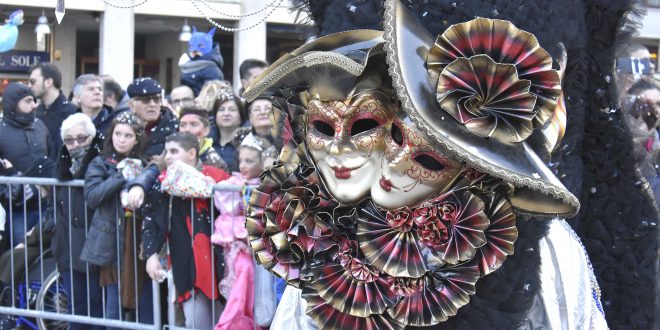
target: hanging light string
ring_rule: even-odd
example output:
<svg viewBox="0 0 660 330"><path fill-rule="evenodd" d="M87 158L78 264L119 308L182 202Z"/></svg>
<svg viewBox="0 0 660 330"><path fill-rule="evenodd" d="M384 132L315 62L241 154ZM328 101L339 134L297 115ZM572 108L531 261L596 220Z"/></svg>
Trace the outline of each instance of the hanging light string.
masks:
<svg viewBox="0 0 660 330"><path fill-rule="evenodd" d="M208 8L215 13L224 16L234 18L241 18L246 17L253 16L260 13L273 6L277 7L281 4L283 0L271 0L269 4L266 5L262 8L254 12L237 15L229 14L221 12L216 9L209 4L208 4L206 0L199 0L204 6Z"/></svg>
<svg viewBox="0 0 660 330"><path fill-rule="evenodd" d="M193 5L199 13L202 16L211 24L220 29L227 32L236 32L245 31L253 28L261 24L273 13L277 6L271 7L270 11L266 13L264 17L261 18L258 22L247 27L241 28L231 28L223 25L217 22L205 14L203 10L199 7L195 0L191 0ZM283 0L278 0L278 5Z"/></svg>
<svg viewBox="0 0 660 330"><path fill-rule="evenodd" d="M137 7L147 2L149 0L142 0L138 3L130 5L124 6L126 5L118 5L111 2L109 1L111 0L103 0L104 4L105 4L111 7L122 9L129 9Z"/></svg>

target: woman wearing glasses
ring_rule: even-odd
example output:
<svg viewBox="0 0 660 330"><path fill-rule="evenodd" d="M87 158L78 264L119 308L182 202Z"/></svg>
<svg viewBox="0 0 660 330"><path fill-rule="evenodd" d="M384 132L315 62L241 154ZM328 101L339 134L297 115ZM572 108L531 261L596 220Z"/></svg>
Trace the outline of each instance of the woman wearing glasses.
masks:
<svg viewBox="0 0 660 330"><path fill-rule="evenodd" d="M80 256L84 241L92 218L93 210L85 205L82 187L76 187L58 186L55 191L57 212L56 227L52 247L57 263L58 268L62 276L66 292L70 293L69 297L68 312L77 315L88 315L94 317L102 316L102 304L98 268L81 261ZM98 155L99 139L96 135L96 129L91 119L83 113L77 113L68 117L62 122L61 133L63 144L58 156L54 177L62 181L84 179L87 168L92 159ZM70 329L83 329L89 326L70 323ZM86 303L89 296L89 305Z"/></svg>

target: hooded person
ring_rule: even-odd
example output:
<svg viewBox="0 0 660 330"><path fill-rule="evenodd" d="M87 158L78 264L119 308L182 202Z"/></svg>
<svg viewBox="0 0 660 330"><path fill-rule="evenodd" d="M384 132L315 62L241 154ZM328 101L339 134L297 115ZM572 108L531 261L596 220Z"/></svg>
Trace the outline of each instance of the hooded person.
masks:
<svg viewBox="0 0 660 330"><path fill-rule="evenodd" d="M4 114L2 120L3 125L0 126L0 158L9 160L17 170L25 173L36 163L49 156L48 151L49 135L48 130L43 122L36 118L36 107L35 98L31 90L28 86L16 83L12 83L6 87L3 97L3 104Z"/></svg>
<svg viewBox="0 0 660 330"><path fill-rule="evenodd" d="M224 76L222 72L224 61L220 51L220 45L213 42L213 36L216 30L215 27L207 32L199 32L193 25L193 32L189 44L188 53L182 57L183 61L180 62L181 76L181 84L189 86L193 90L195 97L199 94L205 82L212 80L223 80Z"/></svg>
<svg viewBox="0 0 660 330"><path fill-rule="evenodd" d="M482 0L452 3L387 0L384 4L383 30L337 30L334 24L320 25L323 36L282 57L267 69L244 93L248 102L268 89L276 93L274 106L286 113L292 139L287 141L274 167L262 175L262 184L252 192L246 225L257 262L302 291L303 303L282 306L306 306L306 312L320 329L365 328L401 329L405 327L464 328L607 328L599 287L588 256L570 221L593 256L607 260L612 257L602 249L603 238L623 227L636 228L644 220L658 217L642 187L635 187L634 164L613 160L622 158L607 147L626 145L626 133L616 112L604 112L600 109L617 105L605 78L612 72L612 49L621 34L614 27L622 26L628 3L515 1L510 3ZM603 215L601 201L614 199L582 194L582 181L591 183L608 182L630 195L615 193L625 205L645 205L630 224L621 225L622 215ZM364 1L345 8L326 1L310 1L311 12L328 21L372 23L371 19L357 19L355 15L376 16L382 11L377 1ZM641 249L645 261L656 248L654 227L647 222L647 229L634 245ZM636 292L644 297L640 318L626 322L648 325L653 318L651 292ZM615 262L595 266L600 280ZM644 270L644 278L654 271L639 261L633 267ZM577 142L588 136L595 137L587 149ZM627 316L609 306L617 323ZM612 290L608 299L623 302L623 295ZM610 164L606 172L597 169L598 160ZM548 165L551 155L563 163ZM617 284L631 283L622 275ZM583 221L599 231L590 231ZM603 136L614 133L618 140ZM344 14L355 19L337 18Z"/></svg>
<svg viewBox="0 0 660 330"><path fill-rule="evenodd" d="M42 121L36 118L36 104L34 95L28 86L17 83L11 83L5 89L2 102L4 115L0 122L0 159L2 159L2 169L0 173L5 176L15 176L50 177L53 170L54 164L49 154L49 136L48 129ZM37 201L39 196L45 194L45 190L39 189L35 186L25 185L25 193L20 189L11 189L7 186L2 189L2 194L6 190L12 194L13 205L26 203L25 212L23 207L14 207L8 217L12 219L10 223L14 245L22 242L27 232L38 223L41 218ZM6 210L11 209L5 204ZM22 192L17 197L16 192Z"/></svg>

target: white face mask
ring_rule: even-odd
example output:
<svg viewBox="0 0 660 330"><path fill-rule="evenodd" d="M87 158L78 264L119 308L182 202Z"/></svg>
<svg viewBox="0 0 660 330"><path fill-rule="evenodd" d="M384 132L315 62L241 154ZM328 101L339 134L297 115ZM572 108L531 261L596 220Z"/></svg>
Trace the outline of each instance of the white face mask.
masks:
<svg viewBox="0 0 660 330"><path fill-rule="evenodd" d="M316 99L311 100L308 104L307 126L305 138L307 146L329 192L341 203L354 203L366 197L373 182L378 180L380 166L383 156L384 139L386 132L385 127L389 126L394 115L393 105L387 95L379 91L367 91L355 95L345 101L323 101Z"/></svg>
<svg viewBox="0 0 660 330"><path fill-rule="evenodd" d="M446 190L449 185L460 172L462 164L448 158L434 148L413 125L409 120L403 120L395 119L385 137L385 144L384 155L380 168L380 177L371 185L371 195L375 204L386 209L392 209L404 206L413 206L428 199L435 197Z"/></svg>

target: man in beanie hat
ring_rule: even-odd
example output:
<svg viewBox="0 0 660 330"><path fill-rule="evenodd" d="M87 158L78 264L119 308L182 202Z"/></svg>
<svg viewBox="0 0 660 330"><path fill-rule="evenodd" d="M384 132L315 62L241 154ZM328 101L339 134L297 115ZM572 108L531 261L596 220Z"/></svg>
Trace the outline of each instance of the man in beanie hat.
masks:
<svg viewBox="0 0 660 330"><path fill-rule="evenodd" d="M164 148L165 140L166 136L178 130L178 121L172 112L162 105L162 88L158 82L151 78L148 77L135 79L128 87L127 92L130 98L129 103L130 108L139 118L143 120L146 126L145 131L148 136L147 146L145 150L145 156L150 157L161 154Z"/></svg>
<svg viewBox="0 0 660 330"><path fill-rule="evenodd" d="M36 118L36 110L37 106L34 95L28 86L17 83L11 83L5 89L2 102L4 111L4 115L0 122L0 157L2 164L0 175L9 176L21 175L49 177L51 173L48 168L52 169L52 163L49 159L48 146L49 136L48 129L42 121ZM22 207L14 207L9 215L14 245L23 241L24 234L37 224L40 219L35 196L39 190L26 187L25 193L20 195L18 199L12 199L13 205L21 205L28 202L25 214ZM8 205L2 205L8 210Z"/></svg>

